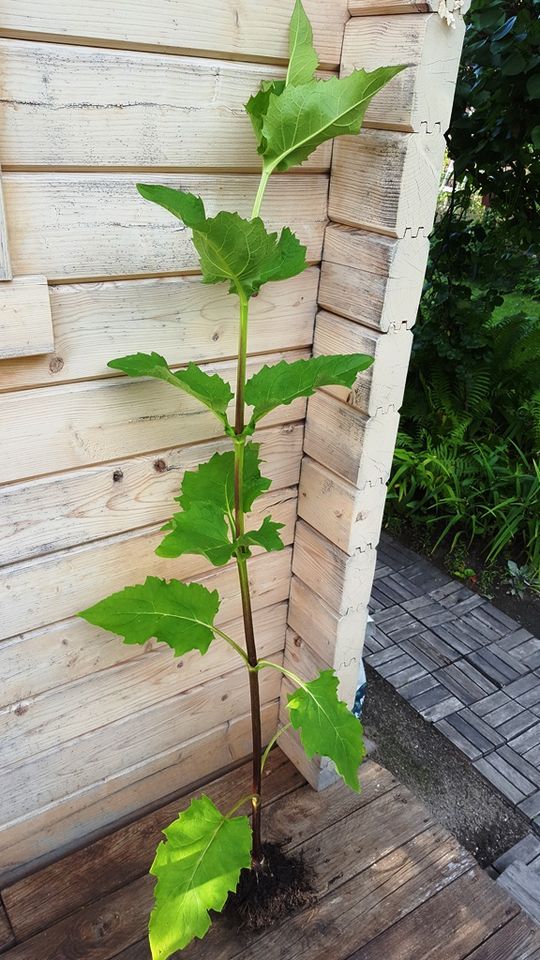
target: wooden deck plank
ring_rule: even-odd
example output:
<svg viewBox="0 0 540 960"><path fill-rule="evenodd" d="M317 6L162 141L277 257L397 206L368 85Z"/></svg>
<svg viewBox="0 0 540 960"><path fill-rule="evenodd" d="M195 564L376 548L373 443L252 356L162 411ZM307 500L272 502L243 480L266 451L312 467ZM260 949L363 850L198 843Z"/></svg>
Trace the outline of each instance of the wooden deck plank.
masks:
<svg viewBox="0 0 540 960"><path fill-rule="evenodd" d="M13 932L4 908L0 900L0 952L4 951L9 946L14 943L14 937Z"/></svg>
<svg viewBox="0 0 540 960"><path fill-rule="evenodd" d="M521 913L496 932L480 946L467 956L467 960L532 960L540 955L540 930Z"/></svg>
<svg viewBox="0 0 540 960"><path fill-rule="evenodd" d="M475 867L387 930L373 941L350 956L349 960L381 960L390 956L394 960L433 960L444 955L444 960L463 960L491 934L518 914L520 908L506 896L501 896L501 891L480 869Z"/></svg>
<svg viewBox="0 0 540 960"><path fill-rule="evenodd" d="M26 939L87 903L125 885L146 872L153 856L160 831L174 819L180 807L184 808L200 792L200 788L128 825L4 889L2 894L17 940ZM264 785L264 805L285 796L303 784L303 778L281 752L273 751L266 770ZM251 764L245 763L239 768L212 782L204 790L216 804L228 809L243 792L249 793L251 780Z"/></svg>

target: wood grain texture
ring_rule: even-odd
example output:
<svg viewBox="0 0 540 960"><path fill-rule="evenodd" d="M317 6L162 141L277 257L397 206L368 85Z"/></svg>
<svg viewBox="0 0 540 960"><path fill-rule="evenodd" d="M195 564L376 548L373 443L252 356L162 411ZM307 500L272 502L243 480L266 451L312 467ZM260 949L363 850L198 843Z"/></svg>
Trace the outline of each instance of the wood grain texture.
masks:
<svg viewBox="0 0 540 960"><path fill-rule="evenodd" d="M0 172L0 281L12 280L12 272L9 245L9 239L6 212L4 200L3 183L1 171Z"/></svg>
<svg viewBox="0 0 540 960"><path fill-rule="evenodd" d="M99 896L103 896L116 890L147 872L162 830L177 816L179 809L186 809L190 802L198 796L199 791L193 791L165 805L138 820L52 864L48 867L4 889L2 893L19 940L26 939ZM265 768L262 801L264 808L277 799L288 795L303 784L303 778L279 751L273 751ZM207 784L204 791L220 809L229 810L241 795L248 794L251 787L251 764L246 764Z"/></svg>
<svg viewBox="0 0 540 960"><path fill-rule="evenodd" d="M353 705L358 683L359 668L368 613L367 607L356 609L342 615L336 613L315 593L297 577L292 577L289 604L289 625L297 636L287 643L287 649L298 649L304 642L308 642L310 647L321 659L327 667L335 669L342 683L341 696Z"/></svg>
<svg viewBox="0 0 540 960"><path fill-rule="evenodd" d="M399 240L372 233L330 223L326 231L318 303L332 312L384 332L414 326L421 295L429 249L428 237L406 237Z"/></svg>
<svg viewBox="0 0 540 960"><path fill-rule="evenodd" d="M424 237L430 233L433 225L439 181L445 147L444 137L439 134L412 133L408 134L364 128L358 137L342 137L337 140L334 149L329 202L329 218L339 223L397 237L404 237L407 233L414 237L421 231Z"/></svg>
<svg viewBox="0 0 540 960"><path fill-rule="evenodd" d="M0 283L0 363L8 358L33 356L39 354L50 354L54 349L54 338L48 288L46 277L20 277Z"/></svg>
<svg viewBox="0 0 540 960"><path fill-rule="evenodd" d="M42 479L0 486L0 564L10 563L56 551L164 521L179 507L174 503L185 471L194 470L215 453L231 450L230 440L221 439L188 447L180 447L62 474L53 474ZM302 447L303 429L301 424L290 424L259 431L256 436L264 462L263 472L272 482L272 492L298 484Z"/></svg>
<svg viewBox="0 0 540 960"><path fill-rule="evenodd" d="M209 217L222 209L237 211L243 216L249 217L258 182L258 176L171 174L139 174L7 173L3 179L12 266L15 274L45 274L50 281L193 272L198 270L198 258L191 242L191 232L166 211L140 197L135 188L136 182L161 183L203 196ZM288 224L307 246L309 261L320 260L323 232L327 211L327 176L294 174L274 178L270 184L263 204L262 215L269 229L274 230Z"/></svg>
<svg viewBox="0 0 540 960"><path fill-rule="evenodd" d="M394 14L427 13L438 10L440 0L349 0L349 13L353 16L364 16ZM447 8L458 16L465 14L470 6L470 0L462 0L459 8L454 0L447 0Z"/></svg>
<svg viewBox="0 0 540 960"><path fill-rule="evenodd" d="M249 711L249 691L245 669L241 667L200 685L171 696L136 713L90 731L67 746L61 744L20 763L4 767L2 773L6 795L2 804L2 827L0 831L0 850L11 844L23 818L33 814L37 818L42 810L99 781L109 780L163 751L178 748L185 742L212 729L216 720L224 724ZM261 702L265 704L278 698L280 678L278 672L268 670L261 675ZM219 717L214 711L214 704L220 702ZM277 650L271 654L280 656Z"/></svg>
<svg viewBox="0 0 540 960"><path fill-rule="evenodd" d="M375 551L356 552L351 556L340 549L311 526L299 519L296 527L293 558L293 573L336 613L342 615L366 606L369 600L376 562Z"/></svg>
<svg viewBox="0 0 540 960"><path fill-rule="evenodd" d="M376 16L351 19L345 29L341 71L346 75L360 67L370 71L382 66L407 65L406 69L391 80L383 90L378 93L366 111L365 122L367 126L405 131L445 132L449 125L465 29L465 24L461 16L453 29L436 13L420 16L415 12L404 16Z"/></svg>
<svg viewBox="0 0 540 960"><path fill-rule="evenodd" d="M58 41L71 40L92 46L161 50L173 53L198 53L202 55L217 55L233 60L288 61L287 41L291 7L289 0L275 0L270 7L264 0L253 0L240 6L232 0L213 0L211 7L204 8L195 0L182 0L181 10L164 0L154 0L151 7L143 0L131 0L128 17L124 7L112 8L107 0L95 0L89 8L74 4L66 12L64 0L49 0L45 11L40 0L1 0L0 11L3 35L26 36ZM314 28L315 40L321 63L331 66L339 65L344 23L348 17L347 0L332 0L332 4L322 4L317 0L306 0L305 7Z"/></svg>
<svg viewBox="0 0 540 960"><path fill-rule="evenodd" d="M4 950L15 942L14 934L3 904L0 901L0 951Z"/></svg>
<svg viewBox="0 0 540 960"><path fill-rule="evenodd" d="M192 397L168 384L156 380L122 377L113 379L4 394L0 399L0 443L3 453L0 469L0 482L8 482L150 452L173 448L180 441L185 445L213 439L222 435L222 424L213 414ZM269 415L265 423L287 422L302 419L305 409L305 401L301 400ZM236 375L235 360L203 367L210 373L217 373L233 385ZM247 362L250 375L267 362L271 363L283 357L274 355ZM306 355L302 354L286 354L289 360Z"/></svg>
<svg viewBox="0 0 540 960"><path fill-rule="evenodd" d="M305 455L302 464L298 505L298 515L328 539L345 552L352 555L356 550L372 550L377 544L379 539L386 493L386 488L382 483L369 486L360 491Z"/></svg>
<svg viewBox="0 0 540 960"><path fill-rule="evenodd" d="M1 39L3 122L2 163L5 168L51 167L76 169L121 167L134 168L260 170L260 161L251 124L243 106L262 82L284 76L282 68L153 54ZM329 169L331 145L327 143L316 152L305 166L322 170Z"/></svg>
<svg viewBox="0 0 540 960"><path fill-rule="evenodd" d="M214 773L247 757L251 748L251 725L249 715L245 714L185 742L176 742L173 747L159 751L153 756L143 759L124 770L65 796L56 802L42 807L28 816L19 818L9 829L8 844L1 854L0 883L11 883L30 871L43 866L59 856L100 835L112 825L133 816L135 812L159 805L166 797L176 795L198 781L206 779ZM262 706L263 737L266 743L276 730L278 710L277 700Z"/></svg>
<svg viewBox="0 0 540 960"><path fill-rule="evenodd" d="M172 366L189 362L203 362L234 357L237 349L238 321L238 300L228 293L226 284L204 285L198 276L190 276L61 285L48 287L54 330L54 356L2 361L0 390L34 387L117 375L106 365L110 359L139 351L149 352L157 346ZM287 281L265 285L250 306L249 352L259 354L308 346L312 341L319 270L311 267L300 276Z"/></svg>
<svg viewBox="0 0 540 960"><path fill-rule="evenodd" d="M359 489L365 488L367 484L387 483L390 476L399 421L398 412L391 411L368 418L352 406L321 390L308 400L304 445L305 453L319 463L327 467Z"/></svg>
<svg viewBox="0 0 540 960"><path fill-rule="evenodd" d="M0 710L0 735L2 739L1 768L13 766L49 749L67 749L67 744L102 726L143 711L171 697L212 680L240 664L238 657L222 639L216 638L203 658L197 651L175 661L169 647L152 642L145 649L146 655L136 656L74 681L65 676L63 685L15 702ZM257 636L261 656L269 656L284 647L286 619L284 603L257 612ZM242 642L242 622L235 620L225 628L235 640ZM48 673L47 657L42 652L39 662L44 676ZM189 716L183 722L184 734L189 737ZM220 720L214 711L208 718L209 722ZM219 575L215 584L219 590ZM116 638L119 648L122 640Z"/></svg>
<svg viewBox="0 0 540 960"><path fill-rule="evenodd" d="M142 532L123 535L5 567L0 578L0 595L3 611L0 638L6 638L51 624L68 617L127 585L142 582L148 574L168 578L204 580L211 566L205 557L185 556L175 560L167 560L155 556L154 551L163 538L158 526ZM254 606L263 606L286 598L290 563L290 550L254 558L250 567L253 573L262 559L266 565L264 582L254 583ZM285 522L284 538L290 542L292 538L295 509L296 489L289 489L266 501L266 506L277 519ZM221 574L222 622L239 616L239 593L234 566L224 568Z"/></svg>
<svg viewBox="0 0 540 960"><path fill-rule="evenodd" d="M314 355L336 354L356 352L366 354L374 358L372 366L358 376L352 390L336 387L325 388L326 392L350 404L359 411L372 417L392 411L397 412L402 404L412 343L412 333L404 328L387 334L376 332L350 320L322 311L317 315L313 348Z"/></svg>

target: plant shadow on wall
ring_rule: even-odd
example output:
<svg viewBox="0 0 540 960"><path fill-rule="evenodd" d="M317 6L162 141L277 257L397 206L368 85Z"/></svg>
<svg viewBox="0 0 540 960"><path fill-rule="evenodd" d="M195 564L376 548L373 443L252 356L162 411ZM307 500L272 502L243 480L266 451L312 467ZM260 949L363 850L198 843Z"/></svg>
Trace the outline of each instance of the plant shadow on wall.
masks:
<svg viewBox="0 0 540 960"><path fill-rule="evenodd" d="M540 282L539 268L540 120L538 109L540 94L540 25L536 0L477 0L472 4L448 141L448 160L419 317L390 488L387 521L392 533L412 535L420 547L444 556L450 571L490 594L496 592L507 606L509 594L534 602L540 588Z"/></svg>
<svg viewBox="0 0 540 960"><path fill-rule="evenodd" d="M166 840L160 843L150 871L157 879L149 929L152 958L163 960L207 933L211 922L209 911L221 911L242 877L242 902L252 898L261 909L261 890L277 890L284 864L270 860L271 848L263 847L261 827L262 774L270 750L285 729L297 730L307 756L328 756L349 788L359 790L358 769L364 754L361 725L338 696L338 677L329 669L308 683L275 662L258 658L252 618L248 562L253 550L273 551L283 549L279 525L267 515L258 529L252 529L249 515L256 501L271 484L260 472L259 444L252 439L259 422L279 406L310 395L323 385L352 386L358 374L371 364L371 358L360 354L327 356L263 367L246 382L249 303L264 283L289 278L306 269L305 249L287 227L278 235L268 233L259 214L270 175L301 165L320 144L340 134L358 134L368 102L402 67L380 68L370 73L357 69L349 77L320 80L314 76L318 63L310 25L300 1L296 0L290 27L290 62L285 80L265 82L247 104L262 161L262 175L249 221L225 210L208 218L202 198L163 186L139 184L142 197L163 207L191 229L204 283L226 283L239 304L239 344L235 395L229 383L193 364L174 372L159 353L137 354L110 361L109 366L130 376L157 378L192 396L215 415L232 448L184 475L178 500L179 509L164 527L164 538L156 553L171 560L185 554L199 554L218 567L234 561L238 571L245 635L245 648L219 627L220 596L199 583L186 583L149 576L144 584L129 586L79 614L89 622L124 637L127 644L143 644L153 637L169 645L178 657L194 649L205 655L212 641L226 644L245 667L250 690L253 743L253 790L227 811L220 811L208 797L201 796L164 831ZM287 700L288 720L263 752L258 677L263 670L279 670L292 688ZM238 812L250 807L252 821ZM235 418L228 419L232 404Z"/></svg>

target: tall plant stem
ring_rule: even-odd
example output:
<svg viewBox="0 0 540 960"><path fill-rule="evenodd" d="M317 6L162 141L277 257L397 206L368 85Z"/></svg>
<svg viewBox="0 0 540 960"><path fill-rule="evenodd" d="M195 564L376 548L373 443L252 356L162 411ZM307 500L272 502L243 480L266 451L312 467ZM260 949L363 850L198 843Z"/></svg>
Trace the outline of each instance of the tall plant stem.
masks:
<svg viewBox="0 0 540 960"><path fill-rule="evenodd" d="M262 772L261 768L262 736L258 666L246 555L240 547L236 554L241 596L245 637L248 660L253 751L252 786L252 832L253 836L252 857L252 867L256 870L260 869L263 859L261 827L261 802ZM243 536L245 528L243 491L245 446L246 438L242 435L245 427L244 400L246 373L248 312L248 300L240 292L240 325L238 359L234 450L235 454L235 525L237 538Z"/></svg>

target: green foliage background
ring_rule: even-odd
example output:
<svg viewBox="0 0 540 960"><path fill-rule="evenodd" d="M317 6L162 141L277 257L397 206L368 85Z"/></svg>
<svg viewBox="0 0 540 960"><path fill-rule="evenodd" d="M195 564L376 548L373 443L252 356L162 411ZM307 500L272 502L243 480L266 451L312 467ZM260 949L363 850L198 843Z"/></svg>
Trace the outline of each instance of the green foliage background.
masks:
<svg viewBox="0 0 540 960"><path fill-rule="evenodd" d="M442 543L451 549L459 542L469 545L489 563L499 558L520 560L537 574L540 569L540 281L539 269L540 125L540 4L535 0L472 0L451 126L447 136L449 185L442 193L418 322L390 493L388 516L394 528L413 522L432 544Z"/></svg>

